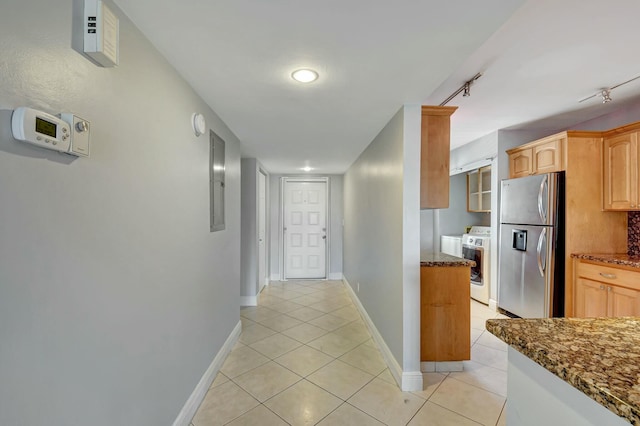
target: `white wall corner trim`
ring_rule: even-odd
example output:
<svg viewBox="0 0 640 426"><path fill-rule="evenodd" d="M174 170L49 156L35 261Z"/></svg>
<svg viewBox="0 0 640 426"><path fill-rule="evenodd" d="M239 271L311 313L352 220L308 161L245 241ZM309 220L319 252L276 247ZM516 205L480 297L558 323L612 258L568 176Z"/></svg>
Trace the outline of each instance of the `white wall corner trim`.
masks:
<svg viewBox="0 0 640 426"><path fill-rule="evenodd" d="M348 291L350 296L363 318L389 369L396 382L400 387L402 391L419 391L423 390L423 381L421 371L413 372L403 372L402 369L376 327L355 293L345 277L343 281Z"/></svg>
<svg viewBox="0 0 640 426"><path fill-rule="evenodd" d="M410 392L419 391L423 391L423 377L422 372L418 371L409 371L402 373L402 381L401 390Z"/></svg>
<svg viewBox="0 0 640 426"><path fill-rule="evenodd" d="M343 280L343 274L340 272L337 273L333 272L335 273L330 273L328 279L331 280Z"/></svg>
<svg viewBox="0 0 640 426"><path fill-rule="evenodd" d="M220 350L215 357L210 365L207 369L175 420L172 426L189 426L191 421L204 398L207 392L227 357L239 339L242 329L242 324L239 320L238 322Z"/></svg>
<svg viewBox="0 0 640 426"><path fill-rule="evenodd" d="M489 303L488 305L491 310L496 311L497 311L498 306L497 304L497 300L493 299L489 299Z"/></svg>
<svg viewBox="0 0 640 426"><path fill-rule="evenodd" d="M240 306L257 306L258 304L257 296L241 296L240 299Z"/></svg>

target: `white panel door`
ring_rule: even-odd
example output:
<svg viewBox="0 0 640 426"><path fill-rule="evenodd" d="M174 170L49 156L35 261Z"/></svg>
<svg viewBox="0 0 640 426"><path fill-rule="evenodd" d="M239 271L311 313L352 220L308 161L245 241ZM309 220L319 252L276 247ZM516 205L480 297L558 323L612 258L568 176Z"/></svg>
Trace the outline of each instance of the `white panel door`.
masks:
<svg viewBox="0 0 640 426"><path fill-rule="evenodd" d="M284 188L284 237L285 279L300 279L307 278L319 279L326 278L326 259L327 227L326 223L327 197L327 182L319 182L285 181Z"/></svg>

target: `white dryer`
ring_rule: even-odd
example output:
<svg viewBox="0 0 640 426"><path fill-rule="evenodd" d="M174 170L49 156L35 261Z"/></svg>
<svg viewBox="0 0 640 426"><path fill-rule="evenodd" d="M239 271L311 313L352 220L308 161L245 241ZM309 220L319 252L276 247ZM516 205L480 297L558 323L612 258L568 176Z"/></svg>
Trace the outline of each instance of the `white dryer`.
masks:
<svg viewBox="0 0 640 426"><path fill-rule="evenodd" d="M476 300L485 304L489 304L490 286L490 250L491 228L484 226L473 226L468 234L464 234L462 238L462 258L476 261L476 266L471 268L471 274L470 279L471 283L471 297Z"/></svg>

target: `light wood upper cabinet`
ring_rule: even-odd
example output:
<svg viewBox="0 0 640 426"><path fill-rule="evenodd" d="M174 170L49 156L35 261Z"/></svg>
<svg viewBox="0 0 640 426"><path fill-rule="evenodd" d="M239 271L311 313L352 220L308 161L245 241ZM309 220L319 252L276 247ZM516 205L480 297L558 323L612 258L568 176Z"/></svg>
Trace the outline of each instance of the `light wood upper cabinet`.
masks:
<svg viewBox="0 0 640 426"><path fill-rule="evenodd" d="M458 107L430 106L422 106L421 131L421 176L420 189L421 193L420 204L420 209L449 208L449 180L450 144L450 117Z"/></svg>
<svg viewBox="0 0 640 426"><path fill-rule="evenodd" d="M555 135L544 139L526 144L516 148L507 151L509 158L509 162L510 178L515 178L558 171L564 170L563 150L564 151L565 138Z"/></svg>
<svg viewBox="0 0 640 426"><path fill-rule="evenodd" d="M531 148L525 148L523 149L518 149L510 153L509 154L509 162L510 178L514 178L528 176L533 174L533 152Z"/></svg>
<svg viewBox="0 0 640 426"><path fill-rule="evenodd" d="M467 211L472 212L491 212L491 166L487 166L476 170L472 171L467 174Z"/></svg>
<svg viewBox="0 0 640 426"><path fill-rule="evenodd" d="M612 266L580 260L576 260L575 309L575 317L607 317L640 316L640 271L633 271Z"/></svg>
<svg viewBox="0 0 640 426"><path fill-rule="evenodd" d="M554 139L549 141L537 144L532 147L533 153L533 174L540 174L554 172L563 170L562 159L562 145L563 139Z"/></svg>
<svg viewBox="0 0 640 426"><path fill-rule="evenodd" d="M605 137L603 147L603 209L608 210L634 210L639 208L638 183L638 133L629 133L610 137Z"/></svg>

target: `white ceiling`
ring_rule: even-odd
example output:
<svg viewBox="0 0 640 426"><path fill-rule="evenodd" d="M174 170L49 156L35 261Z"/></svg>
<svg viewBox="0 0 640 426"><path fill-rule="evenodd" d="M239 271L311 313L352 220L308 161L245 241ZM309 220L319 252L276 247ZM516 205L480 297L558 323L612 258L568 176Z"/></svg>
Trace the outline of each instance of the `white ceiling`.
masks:
<svg viewBox="0 0 640 426"><path fill-rule="evenodd" d="M258 158L271 173L295 173L305 166L314 167L313 173L343 173L404 103L438 104L479 71L484 75L471 87L471 97L458 96L448 104L460 106L452 119L452 148L503 128L547 128L554 131L611 112L640 94L640 79L612 91L613 102L602 105L599 96L578 104L579 100L600 90L640 75L640 33L637 22L640 11L639 0L447 0L321 0L235 0L231 1L187 0L164 2L160 7L156 0L115 0L122 9L227 124L242 142L243 156ZM300 67L312 67L320 73L320 80L305 86L292 80L289 73Z"/></svg>

